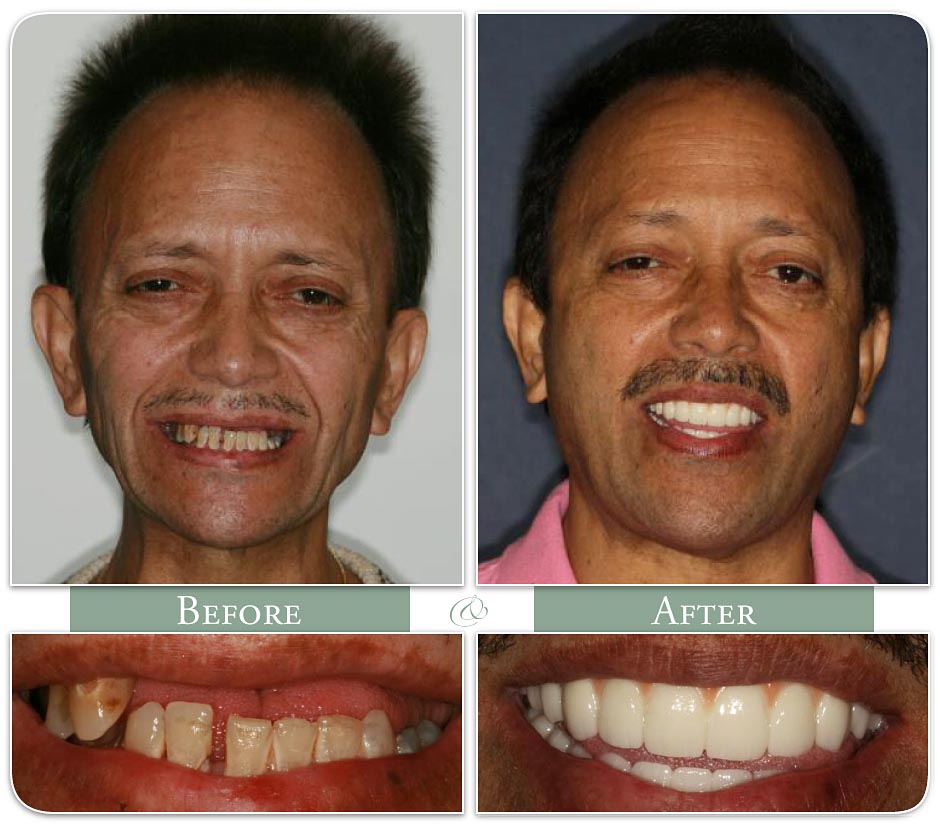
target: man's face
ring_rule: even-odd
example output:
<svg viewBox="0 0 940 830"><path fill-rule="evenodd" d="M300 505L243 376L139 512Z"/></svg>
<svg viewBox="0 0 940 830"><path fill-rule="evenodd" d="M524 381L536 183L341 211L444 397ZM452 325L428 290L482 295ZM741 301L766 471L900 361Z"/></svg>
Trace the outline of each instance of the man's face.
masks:
<svg viewBox="0 0 940 830"><path fill-rule="evenodd" d="M403 312L388 322L393 276L393 233L379 168L357 130L336 105L280 90L219 86L160 93L119 128L96 172L78 230L79 308L73 362L81 369L76 388L60 387L71 415L87 414L97 446L114 469L129 502L185 538L228 549L264 542L322 512L334 488L356 466L370 431L384 432L403 389L390 389L392 356L400 327L420 312Z"/></svg>
<svg viewBox="0 0 940 830"><path fill-rule="evenodd" d="M864 328L860 279L862 248L849 177L822 128L801 105L757 84L693 78L640 86L608 109L588 131L571 163L559 195L549 248L551 306L546 318L528 313L538 327L529 356L520 355L531 401L546 399L574 487L603 523L677 549L721 556L778 530L799 515L807 523L810 509L850 420L863 421L862 405L880 365L887 336L887 317Z"/></svg>

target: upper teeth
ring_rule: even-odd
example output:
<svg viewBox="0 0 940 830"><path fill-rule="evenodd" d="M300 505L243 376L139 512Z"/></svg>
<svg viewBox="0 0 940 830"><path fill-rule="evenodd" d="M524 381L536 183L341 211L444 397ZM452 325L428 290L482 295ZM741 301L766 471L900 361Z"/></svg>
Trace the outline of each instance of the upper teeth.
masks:
<svg viewBox="0 0 940 830"><path fill-rule="evenodd" d="M287 430L234 430L218 426L176 423L168 425L168 435L178 443L214 450L261 451L278 449L283 443L287 434Z"/></svg>
<svg viewBox="0 0 940 830"><path fill-rule="evenodd" d="M767 771L768 758L801 756L815 747L831 752L839 751L849 733L858 741L882 728L885 720L859 703L851 704L822 691L795 682L706 688L641 683L625 679L584 679L563 684L549 683L527 688L529 723L553 746L576 756L591 757L590 750L611 767L676 788L715 789L749 781L758 770L724 769L707 759L737 762L760 762L761 771ZM694 765L676 768L657 762L680 757L697 759ZM592 741L587 748L578 742Z"/></svg>
<svg viewBox="0 0 940 830"><path fill-rule="evenodd" d="M322 716L316 721L287 717L275 721L231 715L226 719L225 776L253 776L269 771L285 771L318 763L357 758L374 758L413 753L436 742L442 729L428 719L403 729L396 737L387 714L375 708L362 719L336 714ZM129 712L123 726L123 747L133 752L202 771L210 770L214 712L209 703L174 701L164 706L151 700ZM100 737L121 719L133 695L134 678L104 678L70 687L50 685L46 727L61 738L77 737L88 742Z"/></svg>
<svg viewBox="0 0 940 830"><path fill-rule="evenodd" d="M761 419L754 411L737 403L712 403L678 400L652 403L648 408L650 412L660 416L668 421L682 422L700 426L723 427L736 427L757 424Z"/></svg>

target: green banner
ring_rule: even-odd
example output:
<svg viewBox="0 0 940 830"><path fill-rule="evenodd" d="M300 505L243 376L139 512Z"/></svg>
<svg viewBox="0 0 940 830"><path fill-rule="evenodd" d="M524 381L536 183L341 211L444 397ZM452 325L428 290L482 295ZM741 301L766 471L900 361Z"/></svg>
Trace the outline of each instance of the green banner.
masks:
<svg viewBox="0 0 940 830"><path fill-rule="evenodd" d="M369 586L322 587L218 586L72 586L70 590L70 623L72 632L377 632L410 631L410 596L408 587Z"/></svg>
<svg viewBox="0 0 940 830"><path fill-rule="evenodd" d="M534 599L534 630L545 632L640 632L663 633L709 632L869 632L874 630L874 587L798 586L794 587L762 586L691 586L567 587L536 587Z"/></svg>

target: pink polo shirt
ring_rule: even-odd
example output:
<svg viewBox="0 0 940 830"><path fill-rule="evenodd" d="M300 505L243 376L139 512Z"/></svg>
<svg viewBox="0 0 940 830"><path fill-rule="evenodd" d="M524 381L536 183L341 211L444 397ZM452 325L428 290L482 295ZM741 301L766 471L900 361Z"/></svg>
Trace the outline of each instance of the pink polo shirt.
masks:
<svg viewBox="0 0 940 830"><path fill-rule="evenodd" d="M567 479L555 488L541 507L526 534L506 548L502 556L479 565L478 584L576 584L576 579L567 554L563 533L562 522L569 504L569 485ZM811 546L816 584L875 584L875 579L855 565L844 551L835 535L818 513L814 513L811 531Z"/></svg>

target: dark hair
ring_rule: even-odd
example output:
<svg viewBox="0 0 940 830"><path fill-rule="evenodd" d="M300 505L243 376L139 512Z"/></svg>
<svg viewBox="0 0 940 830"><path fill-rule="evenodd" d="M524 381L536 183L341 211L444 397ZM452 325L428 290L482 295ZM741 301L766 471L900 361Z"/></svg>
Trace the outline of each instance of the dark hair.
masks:
<svg viewBox="0 0 940 830"><path fill-rule="evenodd" d="M421 92L414 68L400 55L397 47L371 23L358 18L328 15L155 15L138 18L88 56L71 84L47 162L44 184L45 221L43 255L47 280L65 286L77 297L78 282L74 270L75 233L84 197L107 144L119 125L147 98L160 90L229 80L281 84L301 92L326 92L348 114L372 151L382 174L395 233L393 310L419 305L430 253L429 215L432 179L431 140L420 102Z"/></svg>
<svg viewBox="0 0 940 830"><path fill-rule="evenodd" d="M607 107L642 82L690 76L713 71L736 78L754 79L797 99L815 115L829 135L848 172L853 187L863 240L863 303L866 323L878 307L891 308L895 296L894 276L897 251L897 228L889 185L882 160L870 144L852 113L830 84L791 45L768 16L754 15L687 15L664 24L647 37L630 44L571 82L555 97L541 117L525 167L519 205L514 272L519 275L535 303L545 312L549 307L549 242L555 207L564 177L579 141Z"/></svg>

